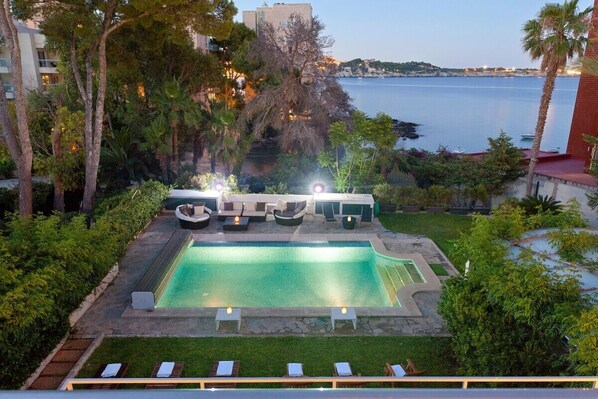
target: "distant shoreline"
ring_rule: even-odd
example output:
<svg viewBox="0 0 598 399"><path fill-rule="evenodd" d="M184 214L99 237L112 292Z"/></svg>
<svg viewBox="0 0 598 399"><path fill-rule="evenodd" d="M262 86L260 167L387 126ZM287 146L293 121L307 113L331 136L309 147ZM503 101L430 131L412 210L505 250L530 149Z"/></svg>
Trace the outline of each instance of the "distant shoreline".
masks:
<svg viewBox="0 0 598 399"><path fill-rule="evenodd" d="M490 77L503 78L543 78L546 76L543 74L541 75L445 75L408 75L410 76L401 75L370 76L336 76L337 78L354 79L374 79L397 78L458 78L462 77L471 78L486 78ZM579 75L558 75L558 77L563 78L579 78Z"/></svg>

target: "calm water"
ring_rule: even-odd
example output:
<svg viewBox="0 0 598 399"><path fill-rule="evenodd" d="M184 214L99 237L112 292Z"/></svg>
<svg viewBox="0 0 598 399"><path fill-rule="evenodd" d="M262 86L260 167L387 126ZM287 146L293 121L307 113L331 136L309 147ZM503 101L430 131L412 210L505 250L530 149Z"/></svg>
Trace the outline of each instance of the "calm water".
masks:
<svg viewBox="0 0 598 399"><path fill-rule="evenodd" d="M418 132L424 136L416 140L405 140L403 146L435 150L441 145L451 149L461 147L467 152L477 152L487 148L487 137L496 137L501 129L514 138L513 143L519 147L531 147L532 141L520 141L520 134L534 132L544 78L520 77L509 78L497 77L480 77L414 78L343 78L338 80L352 98L357 108L373 116L378 112L384 112L399 120L419 123ZM561 148L561 152L565 151L573 112L579 79L575 77L557 78L542 144L543 149Z"/></svg>
<svg viewBox="0 0 598 399"><path fill-rule="evenodd" d="M185 253L168 286L158 303L157 307L221 307L229 305L239 307L329 307L340 306L371 307L387 307L393 305L378 269L402 268L400 272L409 278L409 274L401 261L392 261L392 267L388 259L377 255L368 243L345 243L341 245L277 243L252 243L212 244L195 243Z"/></svg>

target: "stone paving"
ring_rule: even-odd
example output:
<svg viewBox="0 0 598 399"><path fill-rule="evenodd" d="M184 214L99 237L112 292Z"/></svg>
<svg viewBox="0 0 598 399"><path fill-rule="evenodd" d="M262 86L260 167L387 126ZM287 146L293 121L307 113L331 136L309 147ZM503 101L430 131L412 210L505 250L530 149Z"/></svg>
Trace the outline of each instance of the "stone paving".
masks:
<svg viewBox="0 0 598 399"><path fill-rule="evenodd" d="M355 331L350 322L339 322L333 332L329 317L243 317L240 331L236 331L236 323L222 323L220 330L216 331L214 317L190 317L186 316L160 317L151 317L151 312L131 311L130 294L149 266L163 248L173 232L180 227L173 212L163 211L129 247L125 255L119 262L119 275L74 327L74 334L81 336L96 336L102 334L109 336L167 336L190 337L241 335L250 336L285 335L316 336L359 335L393 335L444 336L448 334L440 316L435 312L440 291L417 292L413 297L423 317L359 317ZM282 235L311 234L337 234L350 235L377 234L391 252L420 252L428 263L440 263L453 275L454 270L446 258L432 241L424 237L393 233L384 229L375 218L372 224L364 224L354 230L344 230L339 222L336 226L325 225L321 215L306 215L303 224L293 227L281 226L272 221L250 224L248 232L226 232L226 238L230 240L230 235L277 234ZM194 238L200 240L206 235L223 234L222 224L213 217L208 228L194 232Z"/></svg>

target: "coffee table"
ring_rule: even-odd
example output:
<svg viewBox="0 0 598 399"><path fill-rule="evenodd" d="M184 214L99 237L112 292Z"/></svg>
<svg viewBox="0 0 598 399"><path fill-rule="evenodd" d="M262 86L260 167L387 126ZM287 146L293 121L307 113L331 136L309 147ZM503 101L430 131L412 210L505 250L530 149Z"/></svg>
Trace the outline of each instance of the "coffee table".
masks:
<svg viewBox="0 0 598 399"><path fill-rule="evenodd" d="M235 217L227 217L223 225L223 230L226 231L244 231L248 230L249 218L247 217L238 217L238 222Z"/></svg>

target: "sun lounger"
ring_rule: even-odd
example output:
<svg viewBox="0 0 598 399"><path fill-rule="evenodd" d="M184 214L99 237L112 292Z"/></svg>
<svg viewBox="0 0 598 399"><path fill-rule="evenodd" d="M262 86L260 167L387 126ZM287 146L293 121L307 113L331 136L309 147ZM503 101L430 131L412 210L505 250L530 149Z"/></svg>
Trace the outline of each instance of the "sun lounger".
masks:
<svg viewBox="0 0 598 399"><path fill-rule="evenodd" d="M322 210L325 218L325 222L326 226L330 223L336 223L337 221L334 212L333 204L331 203L322 203Z"/></svg>
<svg viewBox="0 0 598 399"><path fill-rule="evenodd" d="M287 374L283 377L296 378L304 377L302 363L287 363ZM299 382L295 383L283 383L284 388L307 388L313 384L306 382Z"/></svg>
<svg viewBox="0 0 598 399"><path fill-rule="evenodd" d="M338 377L349 377L362 376L358 373L357 375L353 374L350 364L346 362L340 362L338 363L334 363L333 372L333 376ZM337 387L342 388L359 388L365 385L365 382L353 382L341 383L337 383Z"/></svg>
<svg viewBox="0 0 598 399"><path fill-rule="evenodd" d="M184 367L184 362L157 362L155 366L150 377L153 378L178 378L182 376L182 372ZM146 389L172 389L176 388L177 384L169 383L166 382L162 383L154 383L146 385Z"/></svg>
<svg viewBox="0 0 598 399"><path fill-rule="evenodd" d="M369 206L363 206L361 216L359 220L360 227L362 223L372 223L372 208Z"/></svg>
<svg viewBox="0 0 598 399"><path fill-rule="evenodd" d="M123 378L127 371L129 366L128 363L111 363L109 364L102 364L98 369L93 378ZM113 384L95 384L89 387L91 389L117 389L120 384L117 383Z"/></svg>
<svg viewBox="0 0 598 399"><path fill-rule="evenodd" d="M222 377L239 377L239 372L240 362L236 360L234 361L217 361L212 363L211 369L209 375L210 378L215 377L221 378ZM205 384L206 388L235 388L237 383L231 383L229 384Z"/></svg>

